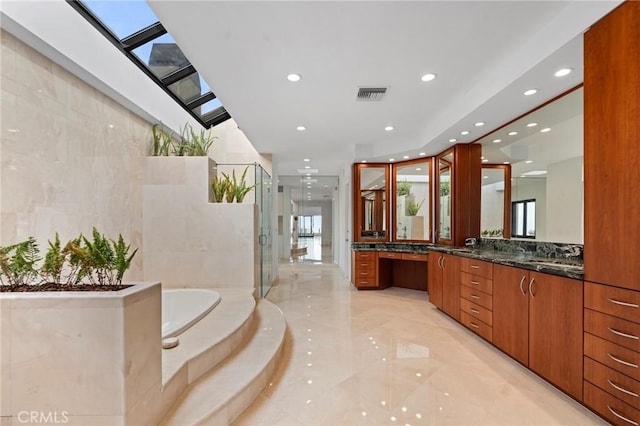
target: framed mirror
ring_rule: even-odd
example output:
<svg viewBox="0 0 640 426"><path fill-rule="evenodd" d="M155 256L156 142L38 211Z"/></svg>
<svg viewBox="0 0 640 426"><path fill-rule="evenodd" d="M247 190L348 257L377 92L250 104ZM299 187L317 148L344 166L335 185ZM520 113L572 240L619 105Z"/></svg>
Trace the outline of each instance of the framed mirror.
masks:
<svg viewBox="0 0 640 426"><path fill-rule="evenodd" d="M453 180L453 150L449 150L437 157L436 171L437 175L436 186L437 193L435 194L436 202L436 242L444 244L452 244L452 239L453 209L452 192L454 183Z"/></svg>
<svg viewBox="0 0 640 426"><path fill-rule="evenodd" d="M389 231L388 223L389 213L389 206L387 194L387 187L389 180L389 164L354 164L354 227L355 231L354 241L388 241Z"/></svg>
<svg viewBox="0 0 640 426"><path fill-rule="evenodd" d="M431 162L429 158L395 164L393 168L393 191L395 195L393 205L393 213L395 229L394 240L401 241L407 240L414 241L431 241L431 185L430 172Z"/></svg>
<svg viewBox="0 0 640 426"><path fill-rule="evenodd" d="M583 243L583 88L578 87L484 137L478 141L482 146L483 163L510 164L512 173L510 205L504 209L506 219L507 212L511 212L511 238L521 238L560 243ZM481 222L486 223L483 216Z"/></svg>
<svg viewBox="0 0 640 426"><path fill-rule="evenodd" d="M481 197L481 237L486 238L510 238L511 234L511 165L491 165L485 164L482 168Z"/></svg>

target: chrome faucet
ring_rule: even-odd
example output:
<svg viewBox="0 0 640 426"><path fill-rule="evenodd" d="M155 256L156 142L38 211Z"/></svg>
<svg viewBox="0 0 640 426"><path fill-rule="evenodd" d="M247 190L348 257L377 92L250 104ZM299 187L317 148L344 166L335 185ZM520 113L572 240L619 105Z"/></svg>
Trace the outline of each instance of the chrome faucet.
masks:
<svg viewBox="0 0 640 426"><path fill-rule="evenodd" d="M477 239L473 237L471 237L465 239L465 246L474 248L475 247L477 243Z"/></svg>

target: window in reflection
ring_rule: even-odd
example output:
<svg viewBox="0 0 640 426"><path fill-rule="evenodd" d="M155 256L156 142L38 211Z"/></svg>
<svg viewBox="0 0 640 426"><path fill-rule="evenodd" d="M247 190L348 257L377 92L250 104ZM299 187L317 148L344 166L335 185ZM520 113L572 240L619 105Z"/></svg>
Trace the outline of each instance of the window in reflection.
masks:
<svg viewBox="0 0 640 426"><path fill-rule="evenodd" d="M446 155L438 160L438 167L439 209L438 213L439 217L438 240L450 240L452 237L451 223L452 225L452 204L451 183L453 154L450 153Z"/></svg>
<svg viewBox="0 0 640 426"><path fill-rule="evenodd" d="M481 195L481 236L484 238L510 238L511 234L511 186L504 183L510 182L511 170L509 165L489 165L485 164L482 168Z"/></svg>
<svg viewBox="0 0 640 426"><path fill-rule="evenodd" d="M516 238L528 238L535 239L536 233L536 201L534 198L529 200L515 201L512 204L512 216L513 220L512 227L512 236Z"/></svg>
<svg viewBox="0 0 640 426"><path fill-rule="evenodd" d="M430 222L430 198L430 178L429 174L430 166L430 161L422 161L408 163L394 169L396 194L395 207L396 229L396 240L429 240L431 235Z"/></svg>

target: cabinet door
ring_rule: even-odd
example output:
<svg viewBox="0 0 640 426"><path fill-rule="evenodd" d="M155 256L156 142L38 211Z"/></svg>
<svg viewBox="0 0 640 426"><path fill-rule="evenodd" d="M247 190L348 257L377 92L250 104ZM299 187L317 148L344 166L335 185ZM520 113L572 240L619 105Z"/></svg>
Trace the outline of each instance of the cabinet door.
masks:
<svg viewBox="0 0 640 426"><path fill-rule="evenodd" d="M442 271L441 263L443 254L436 252L430 252L428 256L428 285L429 301L441 310L443 307L443 294Z"/></svg>
<svg viewBox="0 0 640 426"><path fill-rule="evenodd" d="M528 366L529 360L529 305L528 284L529 275L527 271L521 269L500 265L494 265L493 296L493 344L523 364Z"/></svg>
<svg viewBox="0 0 640 426"><path fill-rule="evenodd" d="M581 281L531 271L530 275L531 289L529 301L529 367L534 371L577 399L582 399L582 363L583 343L582 339L583 317L583 294Z"/></svg>
<svg viewBox="0 0 640 426"><path fill-rule="evenodd" d="M459 258L455 256L445 254L443 264L443 274L442 278L443 294L442 310L455 319L459 321L460 319L460 273Z"/></svg>

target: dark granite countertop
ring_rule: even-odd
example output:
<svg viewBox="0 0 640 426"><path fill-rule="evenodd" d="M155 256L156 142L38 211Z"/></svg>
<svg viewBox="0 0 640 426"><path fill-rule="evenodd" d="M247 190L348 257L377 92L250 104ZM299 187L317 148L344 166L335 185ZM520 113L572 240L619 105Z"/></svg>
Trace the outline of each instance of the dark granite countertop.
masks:
<svg viewBox="0 0 640 426"><path fill-rule="evenodd" d="M383 251L413 253L427 253L431 251L441 252L458 256L476 259L493 263L525 269L574 279L583 280L584 274L583 264L576 261L555 257L544 257L532 252L510 251L505 251L490 249L476 249L421 243L352 243L352 250L358 251L363 250Z"/></svg>

